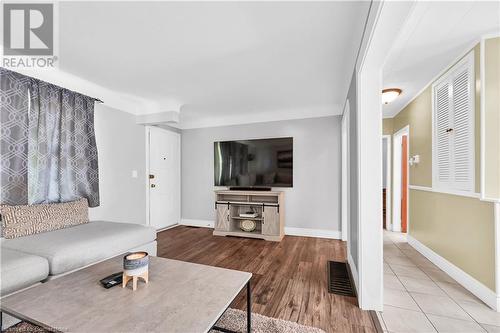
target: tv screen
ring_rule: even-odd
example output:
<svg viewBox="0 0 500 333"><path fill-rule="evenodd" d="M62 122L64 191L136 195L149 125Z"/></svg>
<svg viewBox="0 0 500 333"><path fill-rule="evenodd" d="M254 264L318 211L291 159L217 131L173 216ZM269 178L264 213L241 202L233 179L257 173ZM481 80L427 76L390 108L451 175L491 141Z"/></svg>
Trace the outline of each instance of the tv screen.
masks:
<svg viewBox="0 0 500 333"><path fill-rule="evenodd" d="M214 143L214 180L215 186L238 186L293 187L293 138L288 137L284 138L261 139L253 140L223 141Z"/></svg>

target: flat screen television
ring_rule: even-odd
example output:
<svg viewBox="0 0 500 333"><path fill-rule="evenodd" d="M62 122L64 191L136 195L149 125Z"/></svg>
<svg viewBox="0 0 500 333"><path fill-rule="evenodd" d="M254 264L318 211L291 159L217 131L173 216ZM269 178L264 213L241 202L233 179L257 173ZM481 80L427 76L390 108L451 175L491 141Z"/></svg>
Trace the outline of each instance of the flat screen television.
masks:
<svg viewBox="0 0 500 333"><path fill-rule="evenodd" d="M289 137L279 138L229 141L214 142L214 186L247 187L293 187L293 138Z"/></svg>

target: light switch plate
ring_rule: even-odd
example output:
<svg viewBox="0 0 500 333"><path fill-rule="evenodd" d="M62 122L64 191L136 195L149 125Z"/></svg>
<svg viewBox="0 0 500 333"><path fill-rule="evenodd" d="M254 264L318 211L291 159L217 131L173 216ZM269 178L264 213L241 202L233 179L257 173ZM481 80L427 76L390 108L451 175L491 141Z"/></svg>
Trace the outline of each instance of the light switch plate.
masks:
<svg viewBox="0 0 500 333"><path fill-rule="evenodd" d="M138 174L137 170L132 170L132 178L138 178Z"/></svg>

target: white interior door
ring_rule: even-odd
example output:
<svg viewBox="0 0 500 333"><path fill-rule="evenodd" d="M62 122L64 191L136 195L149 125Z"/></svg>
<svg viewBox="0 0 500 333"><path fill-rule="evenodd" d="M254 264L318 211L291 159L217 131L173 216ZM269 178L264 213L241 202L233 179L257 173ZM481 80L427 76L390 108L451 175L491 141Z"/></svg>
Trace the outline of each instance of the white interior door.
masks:
<svg viewBox="0 0 500 333"><path fill-rule="evenodd" d="M149 179L148 183L149 199L149 225L153 226L159 229L165 228L179 223L180 221L180 153L180 134L175 132L155 127L148 127L149 135L148 134L149 149Z"/></svg>

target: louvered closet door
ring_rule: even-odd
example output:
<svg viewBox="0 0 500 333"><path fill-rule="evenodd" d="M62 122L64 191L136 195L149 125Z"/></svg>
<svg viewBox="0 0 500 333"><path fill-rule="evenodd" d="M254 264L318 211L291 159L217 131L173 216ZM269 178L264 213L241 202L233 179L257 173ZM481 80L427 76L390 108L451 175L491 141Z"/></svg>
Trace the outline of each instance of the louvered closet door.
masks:
<svg viewBox="0 0 500 333"><path fill-rule="evenodd" d="M446 187L450 185L452 181L452 167L451 160L452 156L450 147L451 143L450 133L451 123L451 110L450 99L451 87L448 81L443 83L434 88L435 100L435 143L436 173L437 171L436 179L438 187Z"/></svg>
<svg viewBox="0 0 500 333"><path fill-rule="evenodd" d="M457 190L473 190L473 163L474 161L473 148L474 137L472 101L471 80L468 68L464 68L457 72L453 79L452 84L453 118L453 130L450 134L454 137L452 141L453 157L454 185Z"/></svg>
<svg viewBox="0 0 500 333"><path fill-rule="evenodd" d="M474 105L474 59L473 54L469 54L455 66L433 86L434 114L434 137L433 142L434 158L433 162L434 184L437 188L446 190L474 192L474 186Z"/></svg>

